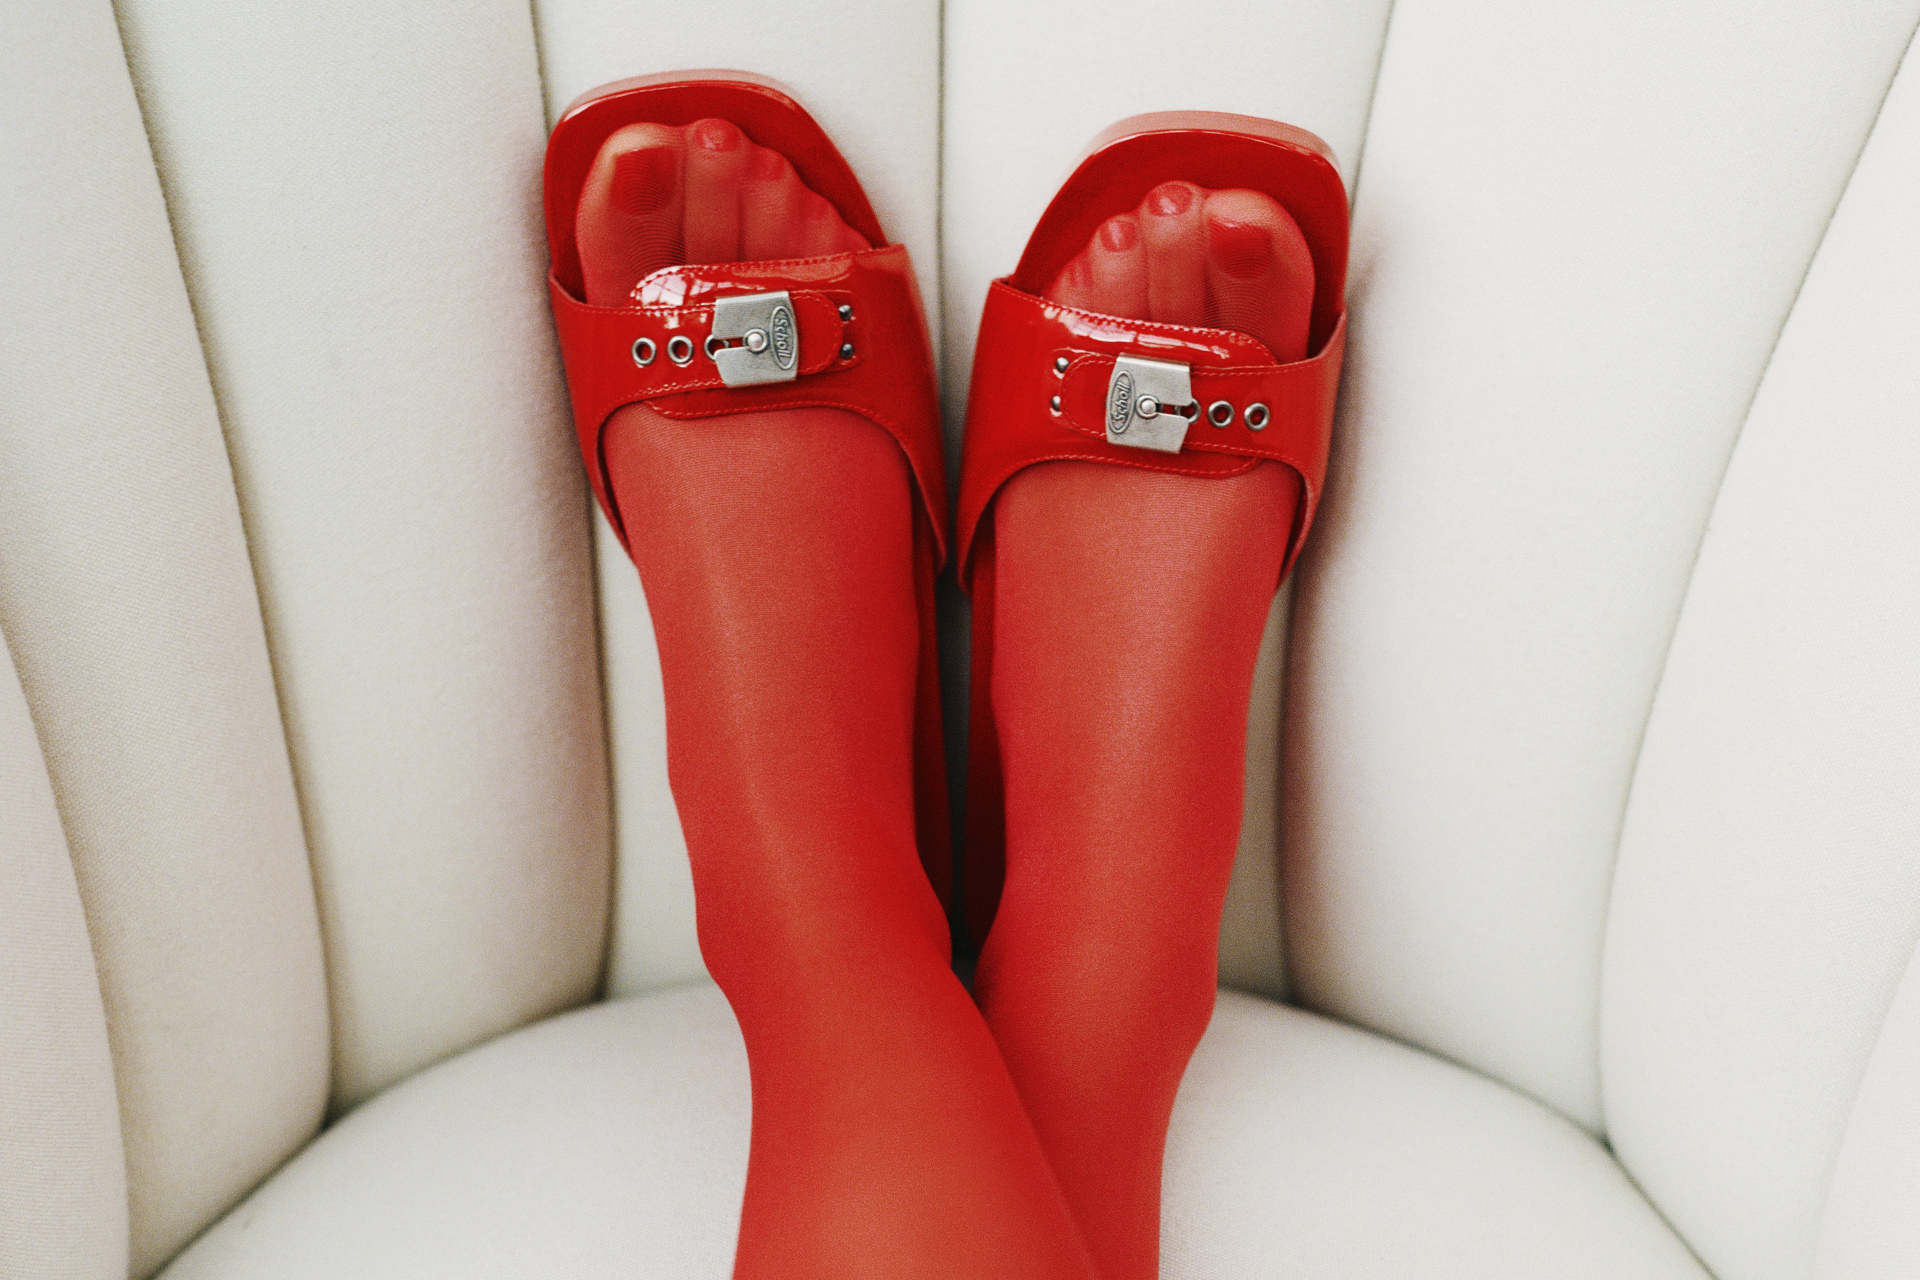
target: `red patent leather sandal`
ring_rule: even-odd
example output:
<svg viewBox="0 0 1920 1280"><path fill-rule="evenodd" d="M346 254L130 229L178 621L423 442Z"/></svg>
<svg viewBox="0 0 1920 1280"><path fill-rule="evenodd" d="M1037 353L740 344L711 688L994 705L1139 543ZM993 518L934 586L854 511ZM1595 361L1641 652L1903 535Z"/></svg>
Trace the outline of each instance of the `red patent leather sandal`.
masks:
<svg viewBox="0 0 1920 1280"><path fill-rule="evenodd" d="M1101 134L1042 215L1013 274L992 283L985 305L976 350L956 506L960 579L974 606L964 910L974 942L982 941L997 906L1005 859L1002 771L992 705L995 495L1013 474L1040 461L1071 459L1199 476L1230 476L1274 460L1298 472L1304 493L1281 572L1290 571L1310 527L1323 481L1345 338L1344 287L1348 240L1347 196L1326 143L1301 129L1253 117L1203 112L1175 112L1129 117ZM1252 189L1270 195L1294 217L1311 253L1316 280L1306 360L1278 365L1258 340L1235 331L1166 324L1095 314L1049 302L1041 295L1108 217L1137 207L1154 187L1179 178L1208 189Z"/></svg>
<svg viewBox="0 0 1920 1280"><path fill-rule="evenodd" d="M915 736L916 819L922 860L943 904L951 897L951 859L935 641L933 578L946 553L945 478L930 341L907 250L888 240L856 176L817 122L775 81L740 71L687 71L635 78L602 86L570 104L550 135L544 170L544 206L551 257L550 297L582 453L595 495L624 548L628 538L601 448L608 417L627 404L643 403L668 418L693 419L780 408L829 407L860 414L888 432L902 450L914 476L916 588L921 629ZM802 259L669 267L637 283L630 306L608 307L587 304L574 217L593 160L606 137L627 124L650 122L679 127L707 117L731 120L753 141L785 155L804 184L830 201L845 222L875 247L868 250Z"/></svg>

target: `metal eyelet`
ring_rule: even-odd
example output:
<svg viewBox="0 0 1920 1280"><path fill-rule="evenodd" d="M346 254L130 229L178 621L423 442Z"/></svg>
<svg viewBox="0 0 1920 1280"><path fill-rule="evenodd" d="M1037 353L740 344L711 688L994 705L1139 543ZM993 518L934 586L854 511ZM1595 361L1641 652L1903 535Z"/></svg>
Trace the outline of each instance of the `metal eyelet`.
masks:
<svg viewBox="0 0 1920 1280"><path fill-rule="evenodd" d="M679 334L669 339L666 348L668 357L675 365L682 366L689 364L693 357L694 347L691 339L683 334Z"/></svg>
<svg viewBox="0 0 1920 1280"><path fill-rule="evenodd" d="M709 335L703 345L704 352L709 359L715 359L718 351L724 348L726 341L715 335Z"/></svg>
<svg viewBox="0 0 1920 1280"><path fill-rule="evenodd" d="M645 337L641 337L634 342L631 351L633 361L638 366L643 368L651 364L655 358L657 353L656 345L652 339Z"/></svg>
<svg viewBox="0 0 1920 1280"><path fill-rule="evenodd" d="M1049 404L1050 412L1055 415L1059 415L1062 411L1062 399L1058 394L1050 398Z"/></svg>
<svg viewBox="0 0 1920 1280"><path fill-rule="evenodd" d="M1056 357L1053 363L1053 370L1057 376L1063 376L1067 370L1070 362L1068 356L1062 355Z"/></svg>
<svg viewBox="0 0 1920 1280"><path fill-rule="evenodd" d="M851 360L855 354L855 349L852 343L843 343L839 349L839 358L843 360Z"/></svg>
<svg viewBox="0 0 1920 1280"><path fill-rule="evenodd" d="M850 322L854 316L854 310L851 304L843 304L838 305L838 316L844 322Z"/></svg>
<svg viewBox="0 0 1920 1280"><path fill-rule="evenodd" d="M1245 412L1245 419L1249 428L1254 431L1259 431L1265 428L1269 420L1269 411L1267 406L1263 403L1256 402L1248 407Z"/></svg>
<svg viewBox="0 0 1920 1280"><path fill-rule="evenodd" d="M1221 399L1209 405L1207 411L1207 418L1211 425L1217 428L1223 428L1227 426L1233 421L1235 414L1234 405Z"/></svg>

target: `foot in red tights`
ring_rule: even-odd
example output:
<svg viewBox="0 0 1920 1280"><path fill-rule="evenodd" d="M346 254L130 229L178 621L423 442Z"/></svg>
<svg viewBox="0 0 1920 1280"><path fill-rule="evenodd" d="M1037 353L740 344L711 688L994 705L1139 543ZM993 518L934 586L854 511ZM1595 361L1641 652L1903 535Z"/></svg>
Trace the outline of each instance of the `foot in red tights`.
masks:
<svg viewBox="0 0 1920 1280"><path fill-rule="evenodd" d="M915 850L912 764L918 634L908 467L890 436L861 417L831 409L794 409L678 422L636 405L616 413L605 435L606 461L655 623L666 696L669 772L692 860L702 954L740 1019L754 1088L751 1151L735 1271L738 1280L1092 1280L1086 1254L987 1027L949 967L947 923ZM631 125L610 136L593 163L576 222L589 303L619 306L647 273L669 265L810 256L867 247L786 162L722 120L677 127Z"/></svg>
<svg viewBox="0 0 1920 1280"><path fill-rule="evenodd" d="M1059 460L1031 467L1012 478L997 497L993 697L1005 780L1007 878L976 977L976 992L1103 1280L1152 1280L1158 1269L1161 1162L1177 1085L1214 1007L1218 923L1238 838L1246 714L1254 662L1300 495L1296 475L1273 462L1223 480ZM1304 358L1313 288L1313 264L1294 220L1266 195L1164 183L1135 210L1109 219L1048 291L1053 301L1132 318L1231 328L1261 339L1279 363Z"/></svg>

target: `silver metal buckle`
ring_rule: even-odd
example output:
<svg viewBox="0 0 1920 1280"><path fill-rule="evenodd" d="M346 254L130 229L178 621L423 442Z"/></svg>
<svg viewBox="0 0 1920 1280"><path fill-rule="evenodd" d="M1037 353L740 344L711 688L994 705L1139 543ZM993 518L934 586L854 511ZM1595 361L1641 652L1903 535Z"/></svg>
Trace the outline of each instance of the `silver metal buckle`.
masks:
<svg viewBox="0 0 1920 1280"><path fill-rule="evenodd" d="M1189 365L1125 356L1116 358L1107 393L1106 440L1112 444L1175 453L1181 451L1189 424L1200 414L1192 393Z"/></svg>
<svg viewBox="0 0 1920 1280"><path fill-rule="evenodd" d="M711 334L706 344L707 355L713 359L726 386L734 387L792 380L798 375L799 331L789 292L779 292L721 297L715 301Z"/></svg>

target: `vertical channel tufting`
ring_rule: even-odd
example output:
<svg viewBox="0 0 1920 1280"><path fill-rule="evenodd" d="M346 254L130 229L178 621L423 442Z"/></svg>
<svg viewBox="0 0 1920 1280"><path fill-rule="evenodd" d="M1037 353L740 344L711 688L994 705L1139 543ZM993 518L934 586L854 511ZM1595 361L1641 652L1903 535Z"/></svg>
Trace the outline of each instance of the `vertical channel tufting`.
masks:
<svg viewBox="0 0 1920 1280"><path fill-rule="evenodd" d="M327 946L334 1024L334 1105L346 1106L431 1061L594 994L600 979L608 883L607 798L584 489L567 425L544 293L538 206L542 134L536 47L524 2L393 4L122 0L120 16L234 460L310 843Z"/></svg>
<svg viewBox="0 0 1920 1280"><path fill-rule="evenodd" d="M958 0L945 5L946 47L942 199L942 292L945 317L944 384L948 423L958 432L981 309L990 280L1011 271L1035 222L1087 142L1103 128L1128 115L1174 108L1227 111L1275 118L1306 128L1330 143L1350 183L1361 144L1389 1L1312 0L1279 7L1246 0L1216 0L1183 6L1175 22L1165 5L1132 0L1095 7L1058 0L1018 5ZM1285 989L1279 932L1277 852L1278 708L1286 611L1283 597L1271 613L1252 692L1247 745L1247 784L1241 843L1221 933L1221 979L1238 987L1277 996ZM966 669L963 660L948 675L957 682Z"/></svg>
<svg viewBox="0 0 1920 1280"><path fill-rule="evenodd" d="M0 1225L0 1277L38 1280L125 1280L128 1262L127 1191L121 1130L105 1016L78 888L33 725L6 647L0 642L0 900Z"/></svg>
<svg viewBox="0 0 1920 1280"><path fill-rule="evenodd" d="M121 1106L134 1274L149 1271L300 1145L318 1124L327 1086L327 1010L312 884L228 461L151 157L109 5L93 0L65 6L10 5L0 63L0 513L0 614L41 743L91 933Z"/></svg>
<svg viewBox="0 0 1920 1280"><path fill-rule="evenodd" d="M1812 1280L1909 1280L1920 1253L1920 1113L1920 949L1908 963L1866 1065L1837 1158L1820 1223Z"/></svg>
<svg viewBox="0 0 1920 1280"><path fill-rule="evenodd" d="M1299 990L1311 1004L1457 1059L1524 1089L1592 1128L1600 1124L1597 1016L1601 948L1624 795L1707 513L1752 394L1914 19L1910 0L1808 6L1791 0L1528 4L1513 0L1399 0L1382 65L1356 204L1352 343L1328 497L1297 593L1287 703L1287 927Z"/></svg>
<svg viewBox="0 0 1920 1280"><path fill-rule="evenodd" d="M535 6L550 120L580 94L612 79L689 68L742 68L786 83L833 137L867 190L882 225L912 253L937 343L937 250L935 231L939 125L939 5L932 0L882 6L843 0L780 7L749 5L668 8L609 0L538 0ZM612 996L702 977L684 844L666 778L664 728L657 654L637 574L602 520L597 520L602 633L613 775L617 868L607 987Z"/></svg>
<svg viewBox="0 0 1920 1280"><path fill-rule="evenodd" d="M1812 1275L1823 1202L1837 1157L1853 1171L1837 1198L1832 1276L1890 1275L1867 1260L1894 1257L1859 1229L1885 1207L1884 1195L1913 1164L1912 1081L1888 1076L1910 1038L1911 994L1887 1013L1920 935L1920 530L1914 515L1920 487L1920 251L1911 232L1920 197L1920 70L1911 58L1887 98L1782 334L1724 478L1647 731L1621 844L1604 968L1602 1040L1607 1128L1621 1160L1721 1280L1801 1280Z"/></svg>

